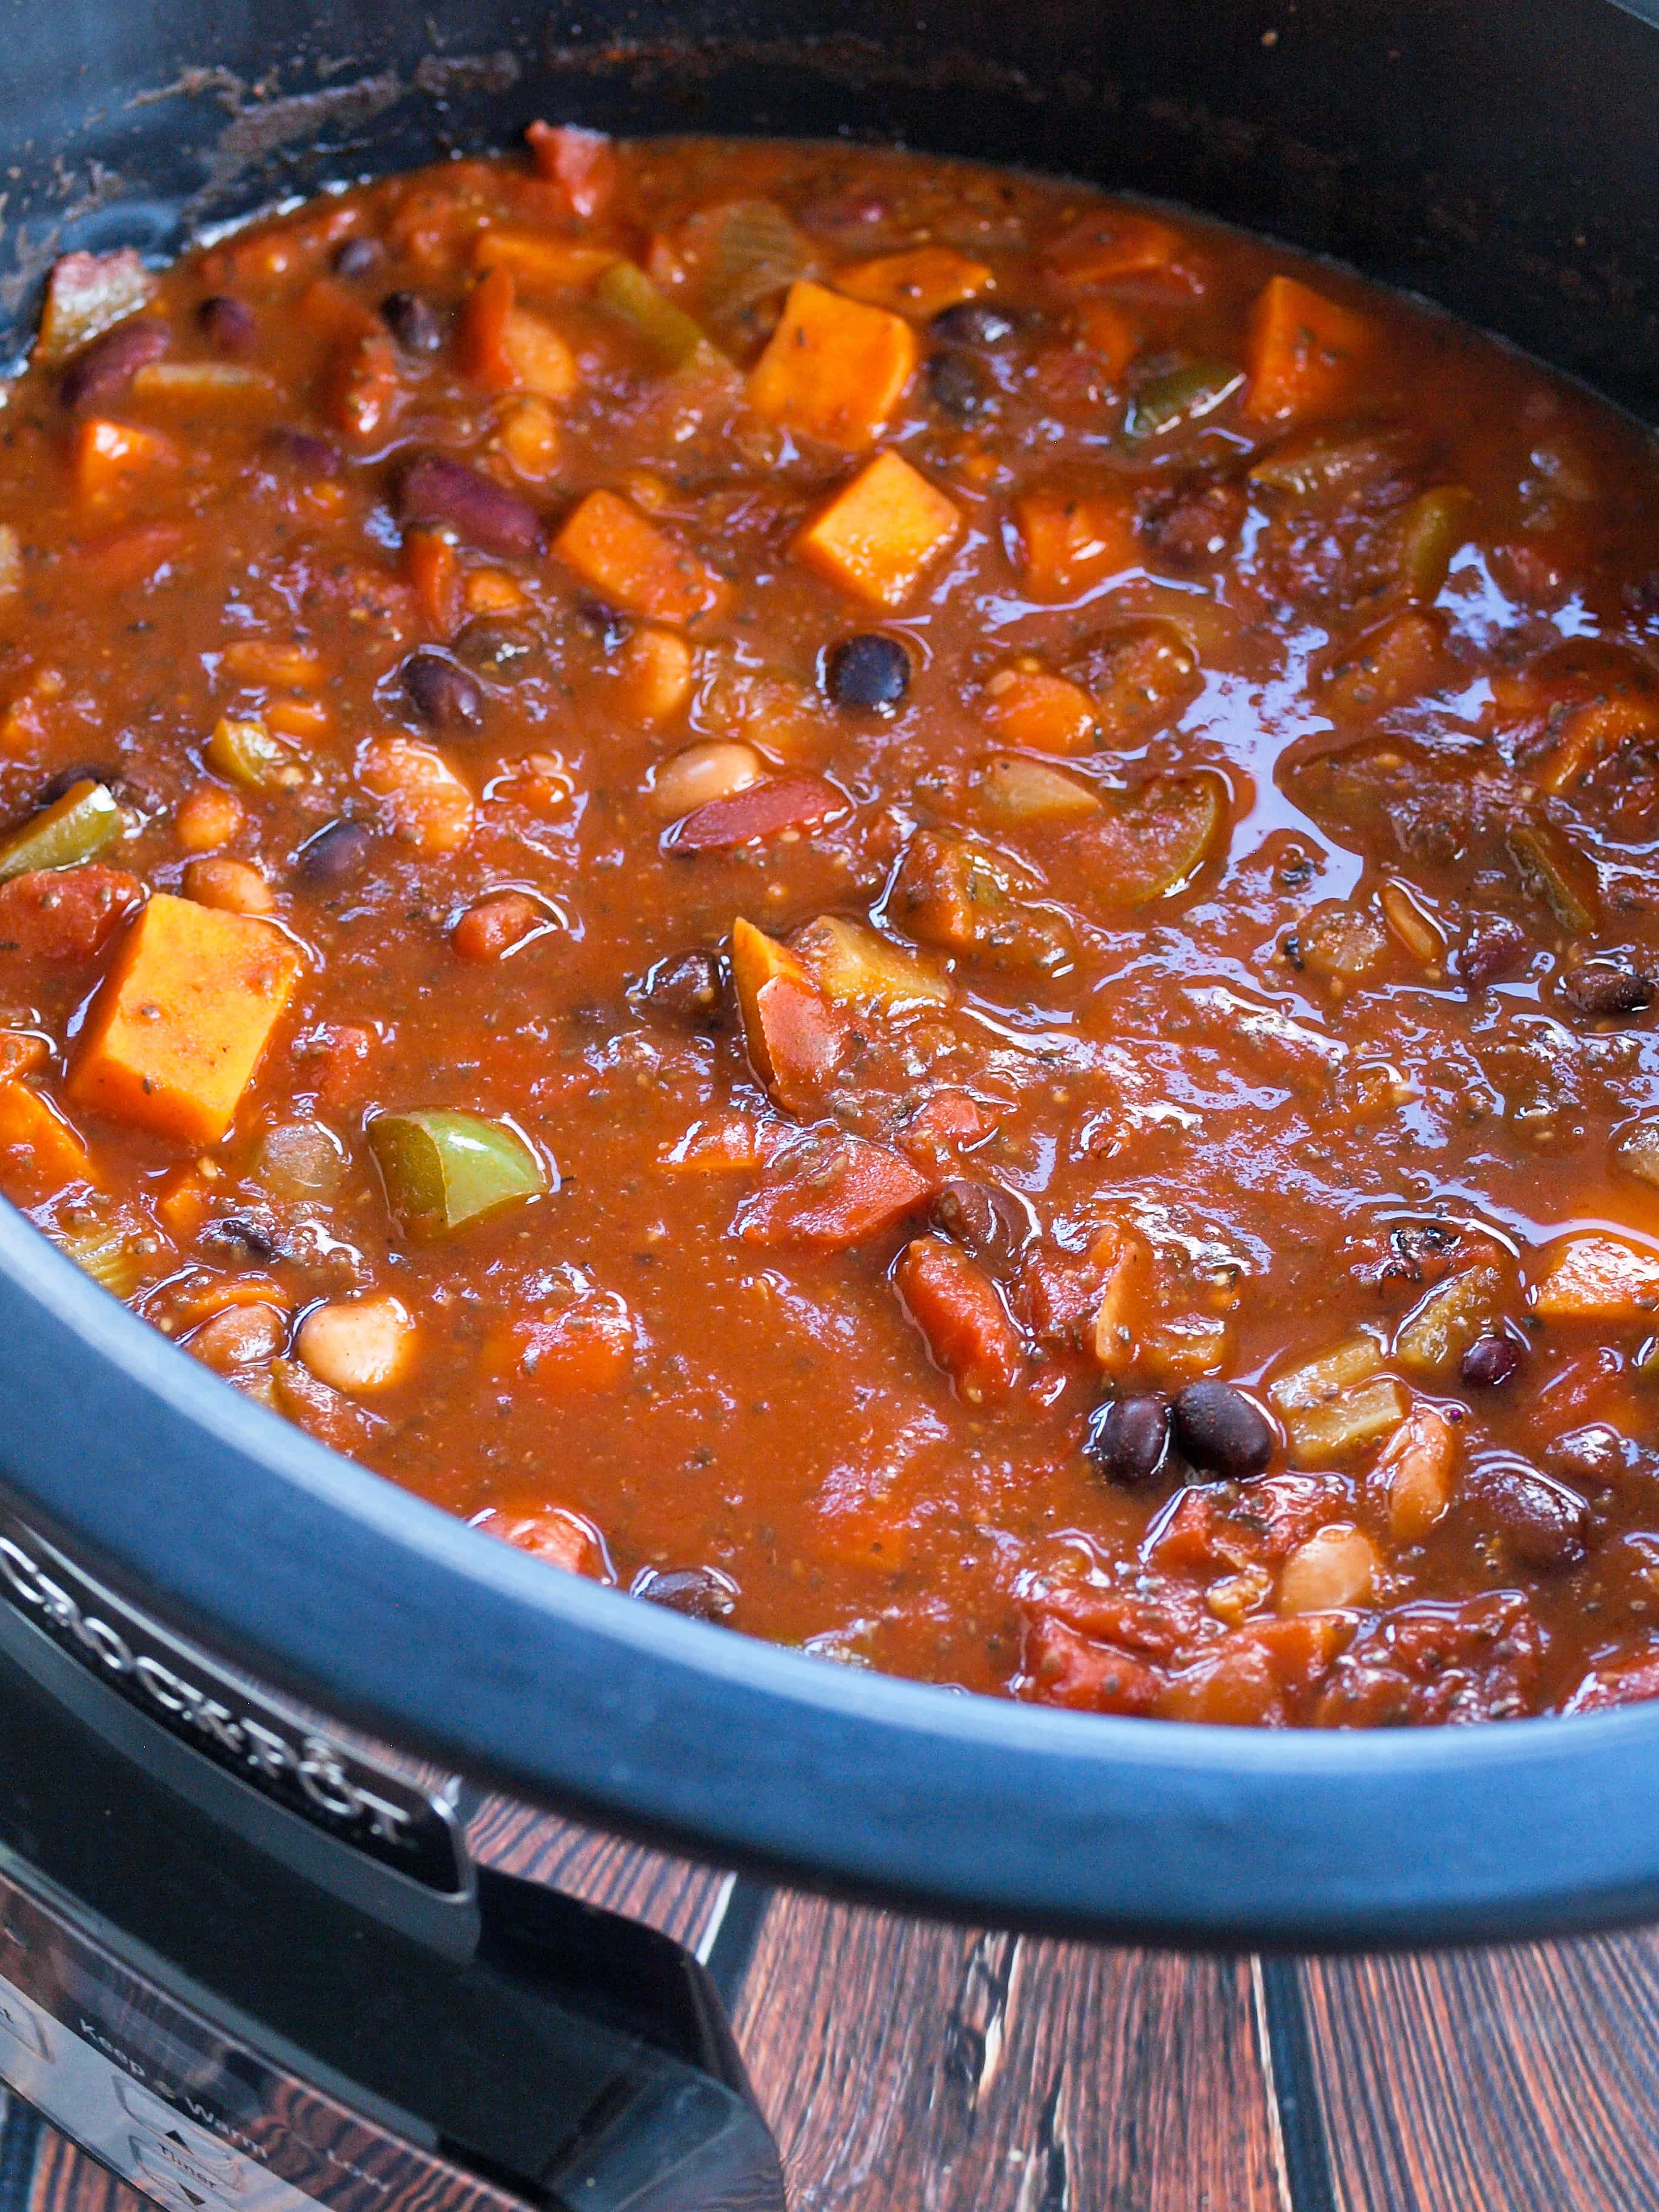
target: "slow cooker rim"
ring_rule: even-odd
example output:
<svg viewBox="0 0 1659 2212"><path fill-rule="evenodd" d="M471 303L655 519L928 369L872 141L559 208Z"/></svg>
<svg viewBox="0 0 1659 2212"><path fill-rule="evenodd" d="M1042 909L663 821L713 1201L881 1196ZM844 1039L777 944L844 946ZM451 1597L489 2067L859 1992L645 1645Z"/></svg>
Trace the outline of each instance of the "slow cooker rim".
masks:
<svg viewBox="0 0 1659 2212"><path fill-rule="evenodd" d="M13 1410L4 1473L11 1493L131 1598L233 1661L409 1750L445 1759L476 1779L695 1854L872 1901L957 1917L1142 1940L1324 1948L1535 1936L1650 1917L1659 1895L1659 1710L1388 1732L1267 1731L1070 1714L842 1668L634 1601L515 1552L307 1437L210 1374L82 1274L9 1206L0 1206L0 1392Z"/></svg>

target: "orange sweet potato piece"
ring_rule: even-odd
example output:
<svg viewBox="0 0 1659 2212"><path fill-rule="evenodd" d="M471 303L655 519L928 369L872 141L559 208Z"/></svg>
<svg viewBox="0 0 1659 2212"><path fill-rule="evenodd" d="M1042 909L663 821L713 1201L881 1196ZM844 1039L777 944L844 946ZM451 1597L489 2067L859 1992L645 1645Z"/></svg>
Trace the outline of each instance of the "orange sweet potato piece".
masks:
<svg viewBox="0 0 1659 2212"><path fill-rule="evenodd" d="M1341 404L1348 396L1356 365L1372 343L1373 330L1365 319L1290 276L1273 276L1259 295L1251 313L1246 349L1248 382L1241 410L1248 420L1264 422L1322 415Z"/></svg>
<svg viewBox="0 0 1659 2212"><path fill-rule="evenodd" d="M799 535L793 548L795 557L821 577L869 605L890 611L902 606L927 570L961 533L962 518L954 503L901 457L890 451L868 464Z"/></svg>
<svg viewBox="0 0 1659 2212"><path fill-rule="evenodd" d="M778 1154L764 1169L758 1188L739 1206L733 1226L742 1243L763 1246L786 1245L823 1253L850 1249L894 1226L924 1203L933 1186L926 1176L896 1152L856 1136L825 1132L811 1133Z"/></svg>
<svg viewBox="0 0 1659 2212"><path fill-rule="evenodd" d="M580 375L574 355L562 337L547 321L516 306L514 277L508 268L498 265L484 273L470 291L463 309L458 335L459 356L465 373L492 391L524 390L553 401L571 398L579 387Z"/></svg>
<svg viewBox="0 0 1659 2212"><path fill-rule="evenodd" d="M585 289L621 257L612 249L582 244L545 233L491 228L480 234L474 250L474 266L482 272L497 269L508 270L520 284L530 292L560 292Z"/></svg>
<svg viewBox="0 0 1659 2212"><path fill-rule="evenodd" d="M920 361L920 345L911 325L899 316L801 279L791 287L780 323L749 378L748 398L756 413L798 433L854 453L879 438Z"/></svg>
<svg viewBox="0 0 1659 2212"><path fill-rule="evenodd" d="M1075 683L1046 671L1015 665L999 670L988 678L985 689L987 717L1000 741L1022 749L1060 755L1079 755L1092 749L1098 731L1094 700Z"/></svg>
<svg viewBox="0 0 1659 2212"><path fill-rule="evenodd" d="M1659 1309L1659 1257L1601 1233L1569 1237L1551 1248L1542 1273L1534 1280L1531 1294L1532 1310L1542 1320L1628 1323L1648 1321Z"/></svg>
<svg viewBox="0 0 1659 2212"><path fill-rule="evenodd" d="M1144 335L1139 325L1118 306L1106 300L1085 300L1075 309L1074 320L1081 343L1091 356L1097 361L1109 381L1115 380L1126 370L1140 349Z"/></svg>
<svg viewBox="0 0 1659 2212"><path fill-rule="evenodd" d="M1174 227L1147 213L1132 208L1109 208L1084 218L1054 244L1047 257L1055 275L1071 289L1082 289L1136 279L1171 278L1190 283L1190 276L1180 262L1184 242Z"/></svg>
<svg viewBox="0 0 1659 2212"><path fill-rule="evenodd" d="M837 270L832 278L836 289L857 300L902 314L926 320L949 307L977 296L994 281L993 270L948 246L933 245L891 254Z"/></svg>
<svg viewBox="0 0 1659 2212"><path fill-rule="evenodd" d="M921 1237L908 1244L898 1262L894 1280L904 1308L923 1336L935 1364L950 1377L964 1402L975 1407L1006 1398L1019 1378L1023 1365L1022 1346L989 1276L963 1251L935 1237Z"/></svg>
<svg viewBox="0 0 1659 2212"><path fill-rule="evenodd" d="M26 1082L15 1079L0 1083L0 1155L24 1172L30 1188L42 1192L58 1189L70 1182L94 1181L89 1153L78 1133L40 1091Z"/></svg>
<svg viewBox="0 0 1659 2212"><path fill-rule="evenodd" d="M631 503L611 491L599 489L584 497L568 518L554 542L554 551L607 599L630 612L678 626L690 627L723 611L731 598L730 586L691 551L640 514Z"/></svg>
<svg viewBox="0 0 1659 2212"><path fill-rule="evenodd" d="M94 416L81 422L75 437L73 467L76 490L84 500L100 503L112 499L157 470L175 465L180 458L178 447L161 433Z"/></svg>
<svg viewBox="0 0 1659 2212"><path fill-rule="evenodd" d="M1041 599L1063 599L1106 577L1142 566L1145 557L1136 533L1134 507L1127 495L1107 493L1082 496L1038 489L1024 495L1015 503L1014 518L1019 538L1024 580L1032 596Z"/></svg>
<svg viewBox="0 0 1659 2212"><path fill-rule="evenodd" d="M257 920L157 893L130 930L87 1026L67 1090L72 1103L181 1142L205 1146L222 1137L300 975L299 957L278 933Z"/></svg>

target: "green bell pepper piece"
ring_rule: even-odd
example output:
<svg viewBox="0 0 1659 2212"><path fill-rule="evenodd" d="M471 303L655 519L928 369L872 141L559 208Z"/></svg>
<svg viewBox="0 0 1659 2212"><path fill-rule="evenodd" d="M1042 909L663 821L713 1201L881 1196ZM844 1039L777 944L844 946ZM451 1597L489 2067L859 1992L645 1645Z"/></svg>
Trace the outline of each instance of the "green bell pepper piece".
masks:
<svg viewBox="0 0 1659 2212"><path fill-rule="evenodd" d="M1203 358L1150 380L1133 396L1124 422L1124 437L1133 446L1158 436L1182 420L1198 420L1211 413L1244 383L1243 373L1228 363Z"/></svg>
<svg viewBox="0 0 1659 2212"><path fill-rule="evenodd" d="M593 295L603 306L628 323L664 369L676 371L692 365L714 364L724 361L696 322L666 298L644 271L631 262L619 261L605 270L595 284Z"/></svg>
<svg viewBox="0 0 1659 2212"><path fill-rule="evenodd" d="M0 843L0 883L28 872L70 868L96 857L120 835L124 823L120 808L106 786L88 778L73 785L63 796L28 820Z"/></svg>
<svg viewBox="0 0 1659 2212"><path fill-rule="evenodd" d="M445 1109L381 1114L368 1125L368 1134L393 1214L407 1234L418 1242L435 1242L488 1220L545 1193L549 1180L541 1162L525 1139L508 1125L474 1113Z"/></svg>

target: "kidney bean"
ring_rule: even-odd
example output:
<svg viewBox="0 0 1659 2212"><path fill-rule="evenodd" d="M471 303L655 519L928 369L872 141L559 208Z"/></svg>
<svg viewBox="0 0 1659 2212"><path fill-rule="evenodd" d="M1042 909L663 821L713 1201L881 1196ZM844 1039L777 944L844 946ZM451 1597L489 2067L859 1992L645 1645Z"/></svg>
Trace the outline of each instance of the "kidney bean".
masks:
<svg viewBox="0 0 1659 2212"><path fill-rule="evenodd" d="M335 274L343 278L356 278L370 273L380 266L386 257L384 246L374 237L361 236L345 239L336 247L331 265Z"/></svg>
<svg viewBox="0 0 1659 2212"><path fill-rule="evenodd" d="M474 675L443 653L426 648L411 654L402 665L404 689L417 715L429 728L454 734L477 729L483 720L483 693Z"/></svg>
<svg viewBox="0 0 1659 2212"><path fill-rule="evenodd" d="M1455 960L1458 976L1473 989L1482 989L1511 974L1522 965L1529 950L1527 937L1515 922L1500 915L1478 917Z"/></svg>
<svg viewBox="0 0 1659 2212"><path fill-rule="evenodd" d="M631 1585L631 1595L687 1616L707 1621L722 1621L732 1614L739 1592L734 1581L716 1569L697 1568L665 1571L651 1568L642 1570Z"/></svg>
<svg viewBox="0 0 1659 2212"><path fill-rule="evenodd" d="M273 457L291 465L305 475L329 478L337 474L342 464L339 451L326 440L311 433L284 426L272 428L264 440L267 450Z"/></svg>
<svg viewBox="0 0 1659 2212"><path fill-rule="evenodd" d="M1565 969L1561 977L1561 994L1575 1012L1589 1018L1625 1018L1642 1012L1653 1002L1656 978L1625 965L1600 961L1584 963Z"/></svg>
<svg viewBox="0 0 1659 2212"><path fill-rule="evenodd" d="M123 394L138 369L160 359L168 350L168 331L158 321L143 317L125 322L92 342L76 356L62 374L58 388L61 404L70 410L106 404Z"/></svg>
<svg viewBox="0 0 1659 2212"><path fill-rule="evenodd" d="M228 295L217 295L203 301L197 310L198 325L219 352L233 355L243 355L251 349L257 337L256 317L245 301Z"/></svg>
<svg viewBox="0 0 1659 2212"><path fill-rule="evenodd" d="M910 685L911 668L908 654L896 640L877 632L860 634L840 642L830 652L825 667L826 688L834 704L843 708L880 711L892 708L902 701Z"/></svg>
<svg viewBox="0 0 1659 2212"><path fill-rule="evenodd" d="M1497 1334L1482 1336L1468 1346L1460 1362L1460 1379L1467 1387L1485 1389L1499 1389L1513 1378L1523 1363L1524 1354L1520 1346L1510 1337Z"/></svg>
<svg viewBox="0 0 1659 2212"><path fill-rule="evenodd" d="M982 301L969 301L945 308L933 318L928 326L931 335L945 345L955 347L990 348L1002 343L1013 334L1017 325L1012 316Z"/></svg>
<svg viewBox="0 0 1659 2212"><path fill-rule="evenodd" d="M817 828L847 813L849 802L835 785L811 775L795 775L757 783L728 797L714 799L684 818L667 836L669 848L685 854L732 848L796 830Z"/></svg>
<svg viewBox="0 0 1659 2212"><path fill-rule="evenodd" d="M1240 1480L1261 1474L1269 1463L1274 1439L1273 1427L1257 1406L1239 1389L1218 1381L1200 1381L1187 1385L1174 1399L1173 1411L1176 1441L1184 1458L1195 1470L1226 1480Z"/></svg>
<svg viewBox="0 0 1659 2212"><path fill-rule="evenodd" d="M527 503L485 475L446 455L428 454L418 459L405 472L400 487L399 510L404 523L445 525L476 550L507 558L530 558L542 550L543 532L540 518Z"/></svg>
<svg viewBox="0 0 1659 2212"><path fill-rule="evenodd" d="M380 315L403 350L414 354L432 354L441 349L444 338L444 327L434 307L419 294L401 290L391 293L380 302Z"/></svg>
<svg viewBox="0 0 1659 2212"><path fill-rule="evenodd" d="M700 949L659 962L629 988L629 997L638 1012L648 1018L659 1018L685 1027L718 1027L722 1015L725 995L723 971L719 956Z"/></svg>
<svg viewBox="0 0 1659 2212"><path fill-rule="evenodd" d="M1591 1423L1559 1435L1547 1446L1544 1456L1550 1473L1605 1489L1616 1485L1626 1472L1630 1449L1619 1432L1606 1423Z"/></svg>
<svg viewBox="0 0 1659 2212"><path fill-rule="evenodd" d="M1029 1222L1018 1200L1000 1185L976 1179L956 1178L945 1182L934 1194L929 1208L929 1221L994 1273L1003 1273L1016 1264L1030 1236Z"/></svg>
<svg viewBox="0 0 1659 2212"><path fill-rule="evenodd" d="M1149 1393L1109 1401L1096 1407L1088 1418L1083 1451L1095 1470L1105 1479L1123 1486L1143 1487L1157 1480L1164 1471L1170 1458L1172 1422L1169 1402L1161 1394Z"/></svg>
<svg viewBox="0 0 1659 2212"><path fill-rule="evenodd" d="M372 832L362 823L343 819L331 823L303 844L295 857L295 870L307 882L318 886L334 887L357 872L368 858L376 841Z"/></svg>
<svg viewBox="0 0 1659 2212"><path fill-rule="evenodd" d="M1500 1535L1508 1550L1520 1564L1540 1569L1558 1569L1574 1565L1585 1558L1588 1508L1583 1497L1510 1454L1487 1458L1472 1469L1466 1486L1480 1520Z"/></svg>

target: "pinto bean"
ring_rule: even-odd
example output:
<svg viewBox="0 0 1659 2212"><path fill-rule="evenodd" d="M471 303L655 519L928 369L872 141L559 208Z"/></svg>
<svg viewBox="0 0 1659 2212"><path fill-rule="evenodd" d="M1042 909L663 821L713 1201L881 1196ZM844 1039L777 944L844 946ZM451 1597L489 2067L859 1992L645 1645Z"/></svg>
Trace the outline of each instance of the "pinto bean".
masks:
<svg viewBox="0 0 1659 2212"><path fill-rule="evenodd" d="M443 526L453 529L462 540L479 550L503 558L531 558L541 551L544 537L540 519L528 503L477 470L442 454L427 454L416 460L403 477L399 494L399 512L404 523Z"/></svg>
<svg viewBox="0 0 1659 2212"><path fill-rule="evenodd" d="M1580 1494L1541 1473L1511 1454L1492 1455L1472 1469L1468 1487L1480 1520L1499 1534L1506 1547L1521 1565L1541 1570L1559 1569L1577 1565L1585 1557L1588 1507Z"/></svg>
<svg viewBox="0 0 1659 2212"><path fill-rule="evenodd" d="M1030 1236L1030 1224L1019 1202L1000 1185L975 1179L953 1178L942 1184L932 1200L928 1216L933 1224L971 1254L994 1273L1006 1273L1016 1264Z"/></svg>

